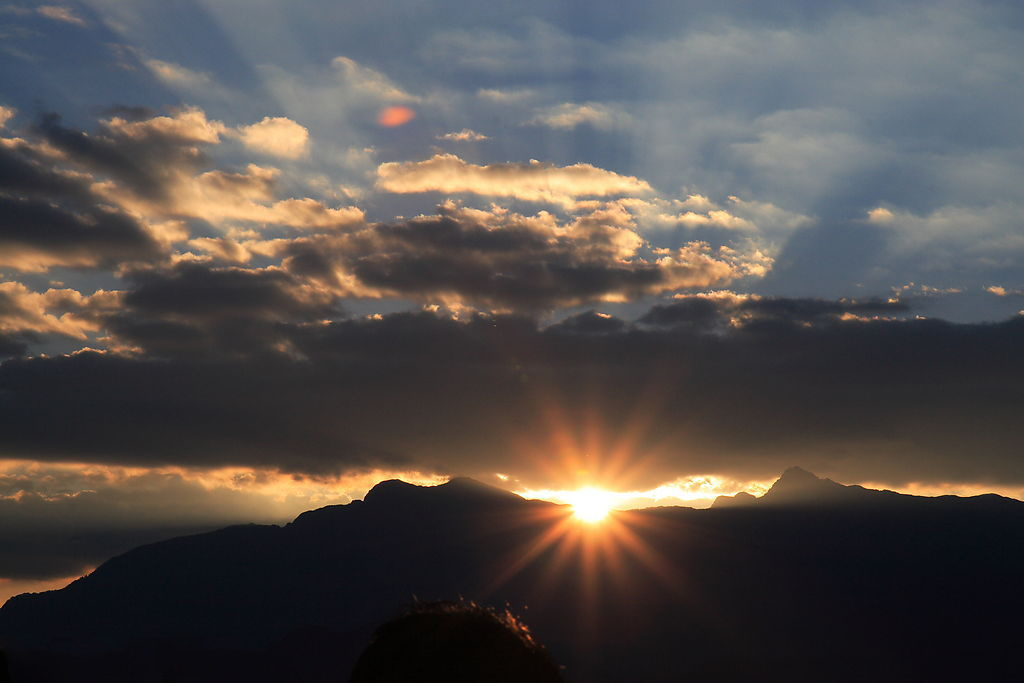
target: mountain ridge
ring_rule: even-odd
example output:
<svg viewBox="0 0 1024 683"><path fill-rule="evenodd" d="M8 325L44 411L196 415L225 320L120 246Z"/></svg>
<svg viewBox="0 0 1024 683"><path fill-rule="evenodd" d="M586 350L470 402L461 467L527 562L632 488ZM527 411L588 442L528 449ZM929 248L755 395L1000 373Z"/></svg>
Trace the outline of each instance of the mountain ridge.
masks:
<svg viewBox="0 0 1024 683"><path fill-rule="evenodd" d="M1003 615L1024 604L1017 576L1024 572L1024 503L998 497L920 497L846 486L793 467L751 505L633 510L595 528L576 525L565 506L536 501L466 478L427 488L395 480L378 483L362 501L304 512L286 525L240 525L143 546L113 558L63 590L17 596L0 608L0 643L11 655L15 680L61 681L137 682L152 659L187 651L193 665L181 667L174 680L204 682L204 671L244 669L250 681L278 680L301 668L307 680L335 680L378 624L413 599L468 599L525 610L532 630L568 668L569 681L609 682L630 679L619 660L642 667L642 680L746 680L769 664L790 680L864 680L864 669L837 673L829 667L869 648L898 669L901 656L921 667L937 642L950 649L959 637L972 653L996 661L1005 638ZM675 648L684 643L690 658L665 664L657 648ZM238 652L261 653L281 666L250 667ZM614 638L619 623L646 635L643 642ZM84 658L94 663L95 675L70 674ZM830 628L814 626L826 604ZM336 643L333 656L323 643Z"/></svg>

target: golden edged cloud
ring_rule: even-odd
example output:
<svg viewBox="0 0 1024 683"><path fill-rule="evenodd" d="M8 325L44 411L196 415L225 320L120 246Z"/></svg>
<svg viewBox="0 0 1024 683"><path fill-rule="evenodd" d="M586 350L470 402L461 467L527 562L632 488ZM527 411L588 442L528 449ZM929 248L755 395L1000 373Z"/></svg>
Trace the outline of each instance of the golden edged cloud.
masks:
<svg viewBox="0 0 1024 683"><path fill-rule="evenodd" d="M238 134L246 147L252 150L288 159L297 159L307 156L309 151L309 132L307 128L286 117L264 117L260 122L238 128Z"/></svg>
<svg viewBox="0 0 1024 683"><path fill-rule="evenodd" d="M223 122L208 119L204 111L196 107L186 107L168 116L158 116L134 122L117 116L103 122L105 127L111 132L132 140L143 141L158 138L180 142L202 144L216 144L220 142L220 136L229 130Z"/></svg>
<svg viewBox="0 0 1024 683"><path fill-rule="evenodd" d="M341 233L275 241L271 249L287 271L322 282L345 296L406 298L425 303L478 307L494 311L534 311L598 301L625 301L668 291L724 284L741 274L738 258L697 241L672 250L648 250L642 237L632 228L630 215L619 207L602 207L564 222L544 210L530 217L497 206L487 210L469 208L450 201L439 206L437 215L421 216L406 221L375 224Z"/></svg>
<svg viewBox="0 0 1024 683"><path fill-rule="evenodd" d="M423 161L389 162L380 165L377 170L376 189L396 193L413 193L436 192L447 194L469 193L488 196L512 197L526 201L568 203L578 197L622 195L640 195L650 193L653 188L645 181L633 176L622 175L584 163L561 167L535 160L525 163L499 163L487 165L470 164L453 154L436 154L431 158Z"/></svg>
<svg viewBox="0 0 1024 683"><path fill-rule="evenodd" d="M81 340L87 339L88 333L100 330L99 314L118 307L120 293L101 290L90 296L85 296L73 289L50 289L45 292L34 292L20 282L0 282L0 332L54 334Z"/></svg>

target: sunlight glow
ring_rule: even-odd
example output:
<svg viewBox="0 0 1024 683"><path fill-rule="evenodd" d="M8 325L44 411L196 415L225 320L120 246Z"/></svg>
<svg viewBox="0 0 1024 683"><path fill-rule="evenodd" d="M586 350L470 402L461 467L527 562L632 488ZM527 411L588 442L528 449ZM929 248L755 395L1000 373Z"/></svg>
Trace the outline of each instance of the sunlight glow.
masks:
<svg viewBox="0 0 1024 683"><path fill-rule="evenodd" d="M567 496L572 507L576 518L589 523L596 523L605 519L614 505L614 496L609 492L591 487L588 487L572 493Z"/></svg>
<svg viewBox="0 0 1024 683"><path fill-rule="evenodd" d="M623 491L598 489L607 500L608 508L615 510L637 509L660 506L682 506L698 508L708 508L718 495L733 495L741 491L757 496L763 495L774 481L740 481L712 475L692 475L667 482L648 490L631 490ZM579 490L519 488L513 491L526 499L539 499L557 503L574 505Z"/></svg>

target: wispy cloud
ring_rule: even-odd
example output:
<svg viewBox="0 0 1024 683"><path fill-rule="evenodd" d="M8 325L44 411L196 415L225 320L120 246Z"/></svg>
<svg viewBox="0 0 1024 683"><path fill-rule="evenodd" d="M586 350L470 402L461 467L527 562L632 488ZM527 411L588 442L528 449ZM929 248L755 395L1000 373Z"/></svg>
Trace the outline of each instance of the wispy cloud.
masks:
<svg viewBox="0 0 1024 683"><path fill-rule="evenodd" d="M217 86L215 80L208 72L190 69L181 65L148 57L141 59L143 63L157 79L170 86L186 90L208 90Z"/></svg>
<svg viewBox="0 0 1024 683"><path fill-rule="evenodd" d="M630 116L618 109L604 104L593 102L581 103L565 103L545 109L528 121L526 125L535 125L558 129L570 129L583 125L588 125L598 129L607 130L619 125L626 125L630 120Z"/></svg>
<svg viewBox="0 0 1024 683"><path fill-rule="evenodd" d="M43 5L35 9L39 14L49 19L84 27L87 26L87 22L75 14L73 10L66 6L54 5Z"/></svg>

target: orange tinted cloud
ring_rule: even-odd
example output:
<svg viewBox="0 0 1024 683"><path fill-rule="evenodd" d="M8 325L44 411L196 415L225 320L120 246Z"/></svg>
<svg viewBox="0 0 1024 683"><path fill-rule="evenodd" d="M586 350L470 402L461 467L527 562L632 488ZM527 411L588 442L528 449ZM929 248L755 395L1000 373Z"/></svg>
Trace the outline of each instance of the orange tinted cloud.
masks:
<svg viewBox="0 0 1024 683"><path fill-rule="evenodd" d="M243 142L248 148L265 153L290 159L298 159L308 154L309 142L309 130L286 117L264 117L260 122L246 126L240 126L237 130Z"/></svg>
<svg viewBox="0 0 1024 683"><path fill-rule="evenodd" d="M416 112L411 108L404 106L392 106L382 109L378 114L377 121L380 126L387 127L398 127L406 124L413 120L416 116Z"/></svg>
<svg viewBox="0 0 1024 683"><path fill-rule="evenodd" d="M100 290L92 296L84 296L73 289L50 289L43 293L33 292L20 282L0 282L0 333L21 332L52 333L83 340L87 338L87 333L100 329L93 314L101 310L117 308L118 303L117 293Z"/></svg>
<svg viewBox="0 0 1024 683"><path fill-rule="evenodd" d="M636 177L622 175L584 163L561 167L533 160L528 163L500 163L482 166L468 163L453 154L436 154L431 159L415 162L390 162L379 165L377 173L377 189L397 193L439 192L446 193L471 193L494 196L509 196L530 201L570 202L580 196L636 195L651 192L650 184Z"/></svg>

